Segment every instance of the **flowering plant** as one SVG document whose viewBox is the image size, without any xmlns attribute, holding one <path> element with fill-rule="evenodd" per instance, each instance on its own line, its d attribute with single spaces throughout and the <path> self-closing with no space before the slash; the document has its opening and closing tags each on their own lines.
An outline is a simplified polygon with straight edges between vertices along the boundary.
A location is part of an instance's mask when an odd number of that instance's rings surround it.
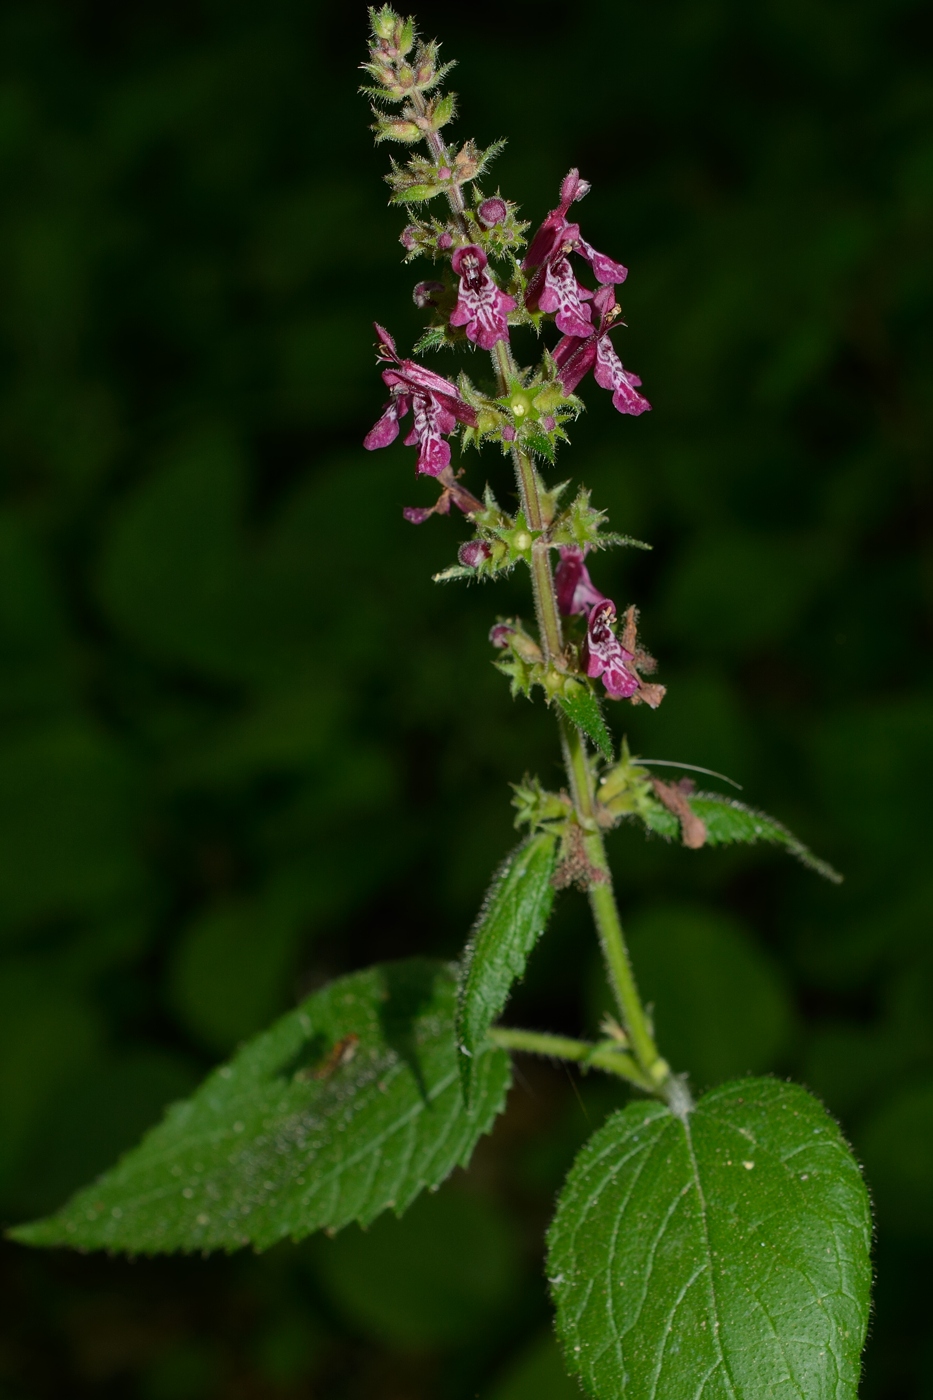
<svg viewBox="0 0 933 1400">
<path fill-rule="evenodd" d="M 732 842 L 777 843 L 831 881 L 839 878 L 778 822 L 717 791 L 698 792 L 688 777 L 663 782 L 652 769 L 687 765 L 640 758 L 614 739 L 603 708 L 607 701 L 659 707 L 666 693 L 638 636 L 638 613 L 600 591 L 599 552 L 640 543 L 612 531 L 584 487 L 572 498 L 546 478 L 582 406 L 577 393 L 589 373 L 622 415 L 635 418 L 650 409 L 638 376 L 624 367 L 612 338 L 623 323 L 617 295 L 628 269 L 584 239 L 576 208 L 591 189 L 575 168 L 562 180 L 557 202 L 531 237 L 513 202 L 479 187 L 499 147 L 450 146 L 443 133 L 456 113 L 436 44 L 419 41 L 413 23 L 386 6 L 373 11 L 368 71 L 377 140 L 427 149 L 391 166 L 392 203 L 408 210 L 401 241 L 408 257 L 427 256 L 436 273 L 413 289 L 428 324 L 411 357 L 402 357 L 390 332 L 376 324 L 377 357 L 389 398 L 363 444 L 370 452 L 390 446 L 406 421 L 417 473 L 439 484 L 434 502 L 404 510 L 416 527 L 456 505 L 472 532 L 441 579 L 493 579 L 517 568 L 529 571 L 535 623 L 500 616 L 489 633 L 496 664 L 516 694 L 543 699 L 555 715 L 567 781 L 557 792 L 526 776 L 513 790 L 520 843 L 497 872 L 457 968 L 418 959 L 382 964 L 331 983 L 246 1046 L 107 1174 L 52 1216 L 13 1232 L 23 1242 L 146 1252 L 262 1246 L 402 1210 L 461 1165 L 504 1107 L 513 1053 L 539 1054 L 605 1074 L 636 1092 L 584 1145 L 563 1187 L 548 1238 L 548 1277 L 568 1367 L 596 1399 L 824 1395 L 840 1400 L 854 1394 L 868 1311 L 870 1214 L 861 1174 L 835 1123 L 805 1090 L 770 1078 L 721 1084 L 698 1099 L 661 1053 L 629 959 L 605 846 L 605 835 L 625 820 L 692 849 Z M 593 1042 L 500 1024 L 510 993 L 546 926 L 557 892 L 573 885 L 587 896 L 616 1009 Z M 451 452 L 456 436 L 464 449 L 496 443 L 515 468 L 517 510 L 467 488 Z M 488 351 L 490 370 L 441 374 L 422 362 L 429 351 Z M 540 348 L 535 365 L 521 363 L 532 345 Z"/>
</svg>

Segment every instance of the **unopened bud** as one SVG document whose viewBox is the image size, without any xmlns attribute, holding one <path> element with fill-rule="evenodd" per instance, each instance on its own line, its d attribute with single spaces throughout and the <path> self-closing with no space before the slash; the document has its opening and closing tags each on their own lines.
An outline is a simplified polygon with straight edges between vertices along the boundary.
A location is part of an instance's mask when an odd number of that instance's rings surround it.
<svg viewBox="0 0 933 1400">
<path fill-rule="evenodd" d="M 377 131 L 377 140 L 392 140 L 407 143 L 420 141 L 422 133 L 416 123 L 402 118 L 395 118 L 380 122 Z"/>
<path fill-rule="evenodd" d="M 493 197 L 483 201 L 477 211 L 480 222 L 487 228 L 491 228 L 503 222 L 507 216 L 508 211 L 505 201 L 498 197 Z"/>
<path fill-rule="evenodd" d="M 509 645 L 512 639 L 516 634 L 516 629 L 512 626 L 506 623 L 497 623 L 491 629 L 489 635 L 489 640 L 493 646 L 499 649 L 503 649 Z"/>
<path fill-rule="evenodd" d="M 437 246 L 439 250 L 445 250 L 450 248 L 453 242 L 453 238 L 449 231 L 444 231 L 437 237 Z"/>
<path fill-rule="evenodd" d="M 413 290 L 413 298 L 415 305 L 421 309 L 437 305 L 437 295 L 444 293 L 444 284 L 438 281 L 427 280 L 418 283 Z"/>
<path fill-rule="evenodd" d="M 561 204 L 567 206 L 576 201 L 581 199 L 589 192 L 591 187 L 589 182 L 581 178 L 577 169 L 573 168 L 563 180 L 560 189 Z"/>
<path fill-rule="evenodd" d="M 475 539 L 464 543 L 459 547 L 458 554 L 459 561 L 462 566 L 474 569 L 492 557 L 492 548 L 486 541 Z"/>
<path fill-rule="evenodd" d="M 378 11 L 372 11 L 371 14 L 374 34 L 379 38 L 385 40 L 391 40 L 394 34 L 398 17 L 390 6 L 385 6 Z"/>
<path fill-rule="evenodd" d="M 415 249 L 417 245 L 417 229 L 413 226 L 409 225 L 402 231 L 399 241 L 406 250 L 411 251 Z"/>
</svg>

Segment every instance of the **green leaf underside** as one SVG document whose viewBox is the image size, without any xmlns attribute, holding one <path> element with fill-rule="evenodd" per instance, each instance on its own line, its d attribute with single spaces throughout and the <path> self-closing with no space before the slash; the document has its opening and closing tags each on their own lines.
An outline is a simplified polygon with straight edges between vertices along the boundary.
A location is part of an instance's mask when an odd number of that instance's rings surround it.
<svg viewBox="0 0 933 1400">
<path fill-rule="evenodd" d="M 826 862 L 818 858 L 797 838 L 777 820 L 732 798 L 713 793 L 699 793 L 688 797 L 690 807 L 706 824 L 708 845 L 764 842 L 781 846 L 810 869 L 836 884 L 843 878 Z M 665 837 L 677 839 L 681 831 L 678 818 L 658 802 L 646 803 L 642 818 L 649 829 Z"/>
<path fill-rule="evenodd" d="M 728 1083 L 703 1097 L 685 1121 L 660 1104 L 633 1104 L 612 1116 L 581 1151 L 564 1186 L 549 1237 L 548 1273 L 557 1307 L 557 1326 L 569 1367 L 598 1400 L 850 1400 L 855 1394 L 869 1310 L 871 1221 L 868 1196 L 858 1167 L 836 1126 L 816 1100 L 800 1087 L 766 1078 Z"/>
<path fill-rule="evenodd" d="M 476 1054 L 473 1108 L 463 1106 L 454 1029 L 456 969 L 437 962 L 413 959 L 376 966 L 331 983 L 246 1045 L 229 1064 L 214 1072 L 191 1099 L 170 1107 L 163 1122 L 94 1185 L 81 1191 L 56 1215 L 10 1232 L 19 1242 L 140 1253 L 266 1247 L 287 1236 L 296 1240 L 318 1229 L 338 1230 L 354 1220 L 366 1225 L 388 1207 L 400 1215 L 423 1188 L 436 1188 L 458 1164 L 463 1166 L 504 1105 L 510 1074 L 507 1054 L 491 1048 Z"/>
<path fill-rule="evenodd" d="M 523 975 L 529 955 L 545 927 L 553 904 L 554 891 L 551 880 L 556 865 L 557 838 L 545 831 L 533 836 L 510 855 L 495 876 L 464 953 L 461 968 L 456 1032 L 462 1049 L 461 1068 L 467 1100 L 472 1103 L 479 1088 L 483 1051 L 489 1029 L 502 1012 L 514 982 Z"/>
<path fill-rule="evenodd" d="M 581 687 L 579 693 L 571 696 L 558 695 L 558 702 L 569 719 L 590 738 L 605 758 L 611 762 L 613 758 L 613 748 L 612 739 L 600 709 L 599 702 L 591 691 Z"/>
</svg>

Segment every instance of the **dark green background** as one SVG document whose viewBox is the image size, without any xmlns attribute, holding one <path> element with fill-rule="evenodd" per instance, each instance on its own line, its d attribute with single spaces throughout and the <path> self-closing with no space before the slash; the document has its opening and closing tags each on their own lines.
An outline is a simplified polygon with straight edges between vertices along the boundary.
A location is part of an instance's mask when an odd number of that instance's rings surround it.
<svg viewBox="0 0 933 1400">
<path fill-rule="evenodd" d="M 100 1169 L 229 1048 L 334 973 L 414 951 L 456 954 L 511 833 L 507 783 L 529 769 L 556 783 L 554 727 L 540 704 L 511 703 L 484 639 L 494 613 L 529 607 L 516 582 L 482 589 L 430 584 L 466 533 L 460 519 L 406 526 L 400 507 L 432 499 L 404 447 L 368 456 L 359 445 L 384 399 L 371 351 L 374 316 L 410 345 L 418 327 L 397 236 L 354 67 L 363 58 L 364 7 L 268 0 L 100 1 L 7 0 L 0 12 L 0 460 L 7 488 L 0 523 L 0 1213 L 10 1222 L 47 1210 Z M 460 60 L 461 136 L 510 137 L 496 172 L 504 191 L 540 218 L 571 163 L 595 184 L 581 212 L 586 237 L 631 267 L 618 345 L 655 407 L 641 420 L 621 419 L 596 387 L 559 472 L 587 482 L 617 528 L 654 542 L 653 554 L 602 556 L 593 573 L 622 606 L 636 600 L 670 694 L 657 715 L 613 705 L 610 720 L 642 752 L 721 768 L 847 874 L 839 890 L 768 852 L 682 851 L 621 831 L 611 847 L 638 968 L 668 1055 L 700 1085 L 746 1070 L 794 1074 L 825 1098 L 865 1160 L 878 1211 L 876 1311 L 864 1395 L 933 1396 L 928 1297 L 933 1239 L 933 956 L 930 381 L 933 286 L 933 94 L 930 8 L 913 0 L 691 0 L 443 6 L 432 0 L 421 19 Z M 261 1258 L 132 1262 L 3 1248 L 0 1395 L 14 1397 L 562 1400 L 571 1394 L 549 1346 L 540 1241 L 565 1165 L 617 1092 L 525 1061 L 508 1112 L 472 1167 L 405 1219 Z M 512 1011 L 517 1019 L 576 1032 L 593 1028 L 602 995 L 581 899 L 568 894 Z M 496 449 L 468 460 L 470 486 L 510 487 Z"/>
</svg>

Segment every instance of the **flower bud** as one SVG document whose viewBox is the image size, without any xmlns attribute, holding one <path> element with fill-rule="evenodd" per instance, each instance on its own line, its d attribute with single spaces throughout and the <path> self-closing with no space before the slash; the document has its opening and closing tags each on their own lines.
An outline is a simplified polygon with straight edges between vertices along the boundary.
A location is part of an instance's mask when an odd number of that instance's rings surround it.
<svg viewBox="0 0 933 1400">
<path fill-rule="evenodd" d="M 480 222 L 488 229 L 504 222 L 508 212 L 506 202 L 498 197 L 493 197 L 483 201 L 478 208 L 477 213 Z"/>
<path fill-rule="evenodd" d="M 497 623 L 491 629 L 489 635 L 489 640 L 493 646 L 499 649 L 503 649 L 509 645 L 512 638 L 516 633 L 516 629 L 512 626 L 506 623 Z"/>
<path fill-rule="evenodd" d="M 423 135 L 415 122 L 406 120 L 402 117 L 379 121 L 377 128 L 377 141 L 390 140 L 409 144 L 419 141 Z"/>
<path fill-rule="evenodd" d="M 417 245 L 417 230 L 415 226 L 409 225 L 401 233 L 399 240 L 402 245 L 406 250 L 411 251 L 415 249 Z"/>
<path fill-rule="evenodd" d="M 390 6 L 386 5 L 377 11 L 371 11 L 373 31 L 378 38 L 385 40 L 391 40 L 393 36 L 398 17 Z"/>
<path fill-rule="evenodd" d="M 464 543 L 459 547 L 458 554 L 459 561 L 462 566 L 473 569 L 478 568 L 480 564 L 492 557 L 492 548 L 486 541 L 475 539 Z"/>
<path fill-rule="evenodd" d="M 437 305 L 437 295 L 444 293 L 444 284 L 438 281 L 427 280 L 417 283 L 413 290 L 413 301 L 419 309 Z"/>
<path fill-rule="evenodd" d="M 589 182 L 581 178 L 577 169 L 573 168 L 563 180 L 560 189 L 560 197 L 562 206 L 568 206 L 573 202 L 580 200 L 590 191 L 591 186 Z"/>
<path fill-rule="evenodd" d="M 453 238 L 449 231 L 444 231 L 437 237 L 437 246 L 439 250 L 445 250 L 450 248 L 453 242 Z"/>
</svg>

